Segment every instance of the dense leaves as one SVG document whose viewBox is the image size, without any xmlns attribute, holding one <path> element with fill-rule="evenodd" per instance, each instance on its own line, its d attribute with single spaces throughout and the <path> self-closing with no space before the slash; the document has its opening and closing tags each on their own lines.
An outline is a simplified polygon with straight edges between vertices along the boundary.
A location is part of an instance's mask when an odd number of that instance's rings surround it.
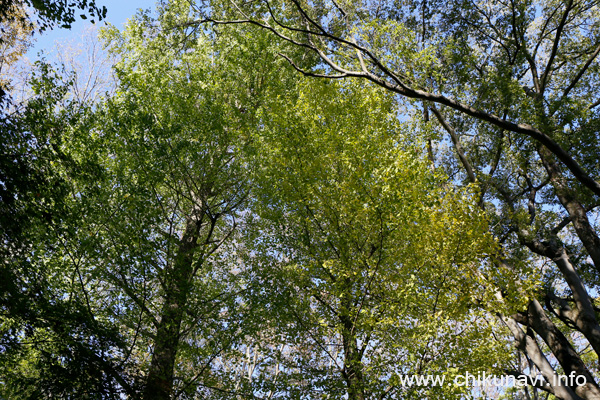
<svg viewBox="0 0 600 400">
<path fill-rule="evenodd" d="M 77 18 L 87 19 L 88 15 L 93 18 L 97 18 L 101 20 L 106 17 L 107 8 L 96 5 L 96 0 L 77 0 L 73 1 L 67 0 L 5 0 L 0 6 L 0 21 L 19 22 L 25 24 L 34 24 L 39 31 L 43 31 L 55 27 L 70 28 Z M 33 16 L 28 16 L 15 14 L 15 10 L 24 8 L 31 8 L 37 13 Z"/>
<path fill-rule="evenodd" d="M 493 328 L 473 306 L 478 302 L 493 302 L 480 278 L 485 266 L 479 258 L 496 250 L 482 213 L 477 210 L 472 192 L 455 192 L 447 180 L 431 171 L 415 136 L 408 125 L 398 122 L 392 97 L 369 86 L 303 81 L 297 89 L 300 94 L 291 106 L 274 105 L 263 135 L 256 187 L 259 231 L 255 233 L 255 273 L 262 290 L 259 300 L 272 316 L 271 328 L 283 342 L 277 355 L 271 355 L 278 363 L 278 383 L 273 390 L 284 392 L 294 386 L 292 393 L 301 398 L 341 397 L 347 394 L 351 398 L 412 397 L 444 398 L 450 394 L 442 388 L 426 389 L 402 388 L 400 376 L 427 373 L 448 375 L 449 381 L 460 371 L 500 367 L 499 348 L 489 341 Z M 471 355 L 467 362 L 461 352 L 450 349 L 462 340 L 470 342 Z M 338 98 L 334 103 L 324 104 L 320 98 Z M 274 368 L 272 360 L 259 368 Z"/>
<path fill-rule="evenodd" d="M 6 110 L 1 123 L 0 198 L 3 279 L 0 283 L 0 395 L 9 398 L 279 398 L 283 399 L 460 398 L 489 396 L 485 388 L 453 384 L 455 378 L 468 373 L 508 374 L 530 380 L 540 375 L 545 381 L 526 388 L 500 389 L 499 397 L 538 398 L 540 389 L 560 399 L 598 399 L 597 364 L 600 341 L 596 299 L 600 254 L 597 227 L 597 79 L 598 31 L 597 4 L 590 2 L 346 2 L 292 2 L 161 2 L 155 15 L 141 11 L 122 31 L 110 26 L 100 34 L 115 60 L 116 90 L 103 96 L 77 97 L 70 72 L 39 63 L 32 102 Z M 105 15 L 93 2 L 48 6 L 41 19 L 68 24 L 75 6 L 88 7 L 90 15 Z M 430 375 L 445 379 L 445 385 L 406 385 L 406 378 Z M 572 373 L 586 380 L 585 384 L 556 385 L 554 376 Z"/>
<path fill-rule="evenodd" d="M 291 65 L 304 75 L 325 78 L 363 78 L 401 96 L 421 130 L 430 134 L 429 158 L 457 180 L 480 188 L 480 205 L 493 218 L 492 231 L 502 244 L 500 267 L 531 278 L 541 277 L 542 289 L 529 300 L 519 288 L 509 289 L 499 282 L 498 294 L 506 300 L 510 292 L 530 302 L 522 312 L 504 318 L 528 364 L 515 365 L 512 373 L 533 376 L 539 371 L 549 385 L 542 389 L 559 398 L 597 398 L 600 394 L 597 382 L 598 329 L 596 300 L 600 242 L 597 231 L 597 199 L 600 194 L 597 159 L 598 79 L 599 29 L 597 1 L 546 1 L 476 2 L 472 1 L 360 2 L 333 1 L 315 2 L 266 0 L 259 2 L 212 2 L 213 7 L 199 9 L 196 23 L 207 22 L 220 25 L 245 23 L 258 26 L 284 42 L 313 52 L 322 62 L 307 68 L 294 55 L 282 53 Z M 564 372 L 586 377 L 586 385 L 555 385 L 555 375 Z"/>
<path fill-rule="evenodd" d="M 3 145 L 1 172 L 1 217 L 2 259 L 1 322 L 2 374 L 5 380 L 0 391 L 9 398 L 37 398 L 58 395 L 69 397 L 76 394 L 85 398 L 87 393 L 103 393 L 108 397 L 118 397 L 117 381 L 123 380 L 122 370 L 112 364 L 113 354 L 123 344 L 115 325 L 97 320 L 100 316 L 92 311 L 75 254 L 70 252 L 73 243 L 78 242 L 77 230 L 88 214 L 85 205 L 74 203 L 70 196 L 91 190 L 94 181 L 102 178 L 91 154 L 87 157 L 75 159 L 72 153 L 65 153 L 61 146 L 73 128 L 86 124 L 89 112 L 80 104 L 62 101 L 70 82 L 63 82 L 58 74 L 45 64 L 39 64 L 39 74 L 33 85 L 38 95 L 27 104 L 5 116 L 2 125 Z"/>
</svg>

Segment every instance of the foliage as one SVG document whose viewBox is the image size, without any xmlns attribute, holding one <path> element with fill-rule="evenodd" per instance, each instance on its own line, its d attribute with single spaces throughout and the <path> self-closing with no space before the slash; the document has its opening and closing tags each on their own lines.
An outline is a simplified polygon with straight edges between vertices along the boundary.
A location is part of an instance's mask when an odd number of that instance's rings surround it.
<svg viewBox="0 0 600 400">
<path fill-rule="evenodd" d="M 548 384 L 502 394 L 535 398 L 542 389 L 561 399 L 598 398 L 600 391 L 596 381 L 600 336 L 595 295 L 599 285 L 600 243 L 597 232 L 597 100 L 598 6 L 590 2 L 416 2 L 282 1 L 190 3 L 176 0 L 159 4 L 157 18 L 142 12 L 131 19 L 123 33 L 112 26 L 101 34 L 115 60 L 116 91 L 100 96 L 80 95 L 73 76 L 40 63 L 33 101 L 2 116 L 0 136 L 4 147 L 0 163 L 0 234 L 2 241 L 1 319 L 0 396 L 12 398 L 350 398 L 461 398 L 486 396 L 472 387 L 403 385 L 406 376 L 437 374 L 450 382 L 460 374 L 481 372 L 533 377 L 540 372 Z M 41 5 L 46 24 L 71 24 L 75 7 L 85 7 L 92 16 L 105 16 L 93 1 Z M 554 386 L 552 376 L 565 373 L 586 377 L 587 385 Z M 27 36 L 15 31 L 15 43 Z"/>
<path fill-rule="evenodd" d="M 99 7 L 94 0 L 5 0 L 0 6 L 0 21 L 17 22 L 23 24 L 33 24 L 35 20 L 35 26 L 40 32 L 58 26 L 58 27 L 70 29 L 72 24 L 76 21 L 76 12 L 83 12 L 78 16 L 83 19 L 87 19 L 88 14 L 93 18 L 97 17 L 99 21 L 106 17 L 106 7 Z M 35 17 L 15 13 L 15 11 L 24 8 L 32 8 L 36 13 Z M 95 22 L 92 18 L 91 23 Z"/>
<path fill-rule="evenodd" d="M 274 353 L 259 369 L 267 376 L 277 370 L 277 377 L 267 388 L 285 397 L 312 398 L 328 397 L 372 398 L 386 395 L 395 398 L 421 397 L 444 398 L 452 394 L 445 388 L 402 388 L 400 376 L 418 374 L 447 374 L 450 381 L 459 372 L 502 368 L 502 345 L 489 340 L 494 330 L 477 306 L 489 302 L 490 309 L 499 309 L 481 276 L 489 267 L 480 262 L 482 255 L 495 253 L 494 241 L 487 232 L 487 222 L 474 203 L 474 193 L 455 191 L 444 177 L 431 171 L 415 136 L 397 118 L 392 97 L 372 87 L 349 81 L 343 84 L 303 81 L 297 86 L 290 106 L 283 95 L 264 112 L 265 128 L 259 139 L 256 198 L 258 232 L 253 235 L 253 262 L 258 286 L 262 288 L 254 301 L 269 310 L 269 329 L 277 338 L 256 345 Z M 451 350 L 461 340 L 469 343 L 471 357 Z M 322 103 L 324 97 L 335 101 Z"/>
<path fill-rule="evenodd" d="M 114 364 L 114 352 L 120 350 L 123 342 L 117 328 L 92 310 L 83 280 L 77 257 L 71 250 L 76 246 L 87 247 L 80 239 L 77 229 L 90 214 L 90 204 L 78 204 L 69 196 L 90 192 L 91 183 L 103 177 L 92 157 L 75 159 L 72 153 L 62 151 L 63 142 L 72 130 L 88 124 L 89 114 L 80 104 L 63 102 L 68 86 L 50 66 L 40 63 L 40 73 L 33 83 L 37 96 L 21 109 L 3 117 L 2 135 L 3 151 L 0 172 L 2 206 L 1 210 L 2 264 L 2 286 L 0 327 L 2 354 L 1 363 L 3 382 L 0 391 L 3 397 L 32 399 L 53 396 L 69 397 L 75 394 L 88 399 L 90 393 L 101 393 L 107 398 L 119 398 L 118 382 L 125 376 L 120 367 Z M 57 110 L 59 104 L 65 106 Z"/>
<path fill-rule="evenodd" d="M 400 96 L 415 122 L 430 134 L 429 158 L 458 182 L 479 184 L 480 205 L 492 219 L 492 231 L 503 245 L 497 267 L 511 269 L 518 275 L 543 277 L 542 288 L 530 298 L 518 287 L 508 288 L 499 283 L 498 294 L 502 298 L 521 297 L 522 312 L 503 317 L 525 359 L 511 370 L 517 375 L 532 376 L 539 370 L 549 385 L 541 388 L 561 399 L 600 397 L 595 360 L 600 351 L 598 315 L 595 304 L 600 243 L 597 228 L 597 201 L 599 194 L 597 151 L 599 26 L 598 5 L 595 1 L 501 1 L 481 2 L 467 1 L 363 2 L 329 1 L 317 2 L 265 0 L 257 3 L 211 1 L 211 7 L 199 8 L 195 23 L 212 23 L 217 25 L 248 24 L 262 28 L 283 42 L 311 52 L 321 60 L 313 67 L 302 66 L 298 57 L 281 53 L 294 68 L 306 76 L 325 78 L 362 78 Z M 564 372 L 584 377 L 588 384 L 568 387 L 554 385 L 556 374 Z M 596 355 L 587 354 L 588 345 Z"/>
<path fill-rule="evenodd" d="M 0 19 L 0 32 L 2 32 L 2 37 L 0 40 L 0 73 L 2 73 L 2 78 L 0 78 L 0 101 L 4 97 L 4 93 L 9 89 L 10 81 L 5 78 L 7 71 L 28 49 L 31 45 L 31 35 L 33 28 L 29 25 L 20 21 L 25 18 L 25 12 L 22 8 L 14 7 L 9 11 L 10 13 L 6 19 Z"/>
</svg>

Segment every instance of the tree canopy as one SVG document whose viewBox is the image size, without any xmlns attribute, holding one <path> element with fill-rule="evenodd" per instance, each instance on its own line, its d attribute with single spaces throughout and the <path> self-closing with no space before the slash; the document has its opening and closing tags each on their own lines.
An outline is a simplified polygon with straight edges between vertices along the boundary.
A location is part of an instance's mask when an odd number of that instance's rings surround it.
<svg viewBox="0 0 600 400">
<path fill-rule="evenodd" d="M 15 399 L 59 398 L 226 399 L 415 399 L 506 398 L 598 399 L 600 240 L 598 236 L 598 65 L 600 16 L 596 2 L 352 1 L 226 1 L 194 2 L 173 0 L 158 3 L 156 13 L 138 12 L 122 31 L 110 26 L 99 34 L 114 63 L 115 90 L 94 96 L 78 96 L 77 71 L 39 61 L 31 80 L 32 100 L 2 111 L 0 173 L 2 268 L 0 299 L 0 397 Z M 508 376 L 525 384 L 494 389 L 459 380 L 469 374 Z M 88 8 L 89 15 L 103 17 L 106 11 L 82 1 L 42 15 L 57 23 L 72 23 L 73 7 Z"/>
</svg>

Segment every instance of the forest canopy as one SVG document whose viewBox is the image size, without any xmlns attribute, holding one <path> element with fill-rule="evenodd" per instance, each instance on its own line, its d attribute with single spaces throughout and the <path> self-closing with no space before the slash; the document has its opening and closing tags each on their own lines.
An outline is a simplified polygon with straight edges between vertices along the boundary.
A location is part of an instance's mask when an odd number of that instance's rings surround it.
<svg viewBox="0 0 600 400">
<path fill-rule="evenodd" d="M 0 207 L 0 398 L 13 399 L 489 399 L 599 399 L 600 310 L 599 161 L 600 103 L 599 99 L 600 7 L 595 1 L 305 1 L 169 0 L 134 15 L 122 31 L 111 25 L 98 30 L 104 58 L 87 57 L 110 70 L 37 60 L 25 84 L 2 77 L 7 93 L 1 108 Z M 94 1 L 33 5 L 48 22 L 44 29 L 70 21 L 79 8 L 102 19 L 107 11 Z M 19 63 L 32 26 L 16 24 L 17 7 L 10 18 L 0 14 L 10 34 L 1 42 L 7 63 Z M 468 375 L 512 378 L 513 384 L 467 379 Z M 16 84 L 29 97 L 10 96 Z"/>
</svg>

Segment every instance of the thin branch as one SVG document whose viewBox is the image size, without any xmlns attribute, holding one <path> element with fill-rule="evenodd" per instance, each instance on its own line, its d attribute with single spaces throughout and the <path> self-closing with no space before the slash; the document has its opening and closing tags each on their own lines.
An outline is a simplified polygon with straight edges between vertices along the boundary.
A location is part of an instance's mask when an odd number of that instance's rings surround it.
<svg viewBox="0 0 600 400">
<path fill-rule="evenodd" d="M 552 66 L 557 53 L 562 34 L 568 18 L 569 14 L 572 9 L 573 5 L 573 1 L 569 0 L 560 22 L 557 28 L 549 60 L 543 73 L 541 79 L 541 84 L 540 93 L 543 93 L 546 86 L 548 80 L 552 71 Z"/>
<path fill-rule="evenodd" d="M 455 131 L 448 123 L 441 113 L 436 107 L 432 105 L 431 109 L 434 114 L 444 129 L 449 133 L 457 154 L 462 164 L 466 171 L 470 181 L 474 184 L 477 180 L 474 171 L 470 163 L 466 157 L 465 153 L 459 138 Z"/>
<path fill-rule="evenodd" d="M 577 74 L 573 80 L 565 90 L 563 93 L 562 98 L 565 98 L 573 88 L 574 88 L 593 62 L 600 52 L 600 43 L 593 52 L 590 56 L 586 62 Z"/>
<path fill-rule="evenodd" d="M 332 75 L 315 73 L 305 70 L 299 67 L 291 58 L 284 54 L 278 52 L 278 55 L 287 60 L 290 65 L 297 71 L 306 76 L 319 78 L 334 79 L 339 79 L 348 77 L 350 75 L 346 74 Z"/>
</svg>

